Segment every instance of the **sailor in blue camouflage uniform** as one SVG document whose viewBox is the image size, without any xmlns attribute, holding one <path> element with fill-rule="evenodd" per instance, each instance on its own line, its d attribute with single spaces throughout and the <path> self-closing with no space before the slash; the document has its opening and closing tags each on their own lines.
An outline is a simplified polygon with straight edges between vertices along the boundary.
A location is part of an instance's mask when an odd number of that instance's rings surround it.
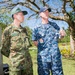
<svg viewBox="0 0 75 75">
<path fill-rule="evenodd" d="M 54 75 L 63 75 L 62 64 L 61 60 L 61 56 L 60 51 L 58 45 L 58 41 L 59 37 L 64 37 L 65 35 L 65 31 L 64 30 L 60 30 L 59 26 L 55 23 L 53 22 L 48 21 L 49 15 L 49 11 L 50 13 L 51 9 L 45 6 L 46 7 L 41 8 L 39 12 L 39 14 L 42 20 L 42 24 L 38 27 L 34 28 L 33 35 L 32 36 L 32 40 L 33 40 L 35 45 L 37 46 L 38 50 L 37 58 L 38 64 L 38 75 L 50 75 L 50 70 L 51 72 L 51 74 Z"/>
</svg>

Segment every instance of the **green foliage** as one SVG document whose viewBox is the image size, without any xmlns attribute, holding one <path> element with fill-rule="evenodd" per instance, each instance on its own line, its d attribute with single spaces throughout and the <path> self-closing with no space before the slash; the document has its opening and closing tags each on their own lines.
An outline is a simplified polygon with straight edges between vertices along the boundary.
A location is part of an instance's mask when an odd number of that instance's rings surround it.
<svg viewBox="0 0 75 75">
<path fill-rule="evenodd" d="M 75 60 L 75 51 L 74 54 L 71 54 L 71 52 L 70 43 L 59 43 L 59 48 L 62 55 L 63 56 L 66 58 L 73 59 Z"/>
<path fill-rule="evenodd" d="M 63 57 L 75 60 L 75 51 L 74 54 L 71 54 L 71 53 L 70 49 L 62 49 L 61 52 L 62 56 L 65 56 Z"/>
<path fill-rule="evenodd" d="M 12 22 L 12 18 L 10 18 L 9 13 L 8 13 L 4 12 L 6 13 L 0 14 L 0 27 L 2 28 L 2 32 L 6 27 L 7 26 Z"/>
<path fill-rule="evenodd" d="M 59 42 L 62 43 L 70 42 L 70 33 L 69 29 L 66 29 L 65 32 L 66 32 L 66 36 L 62 39 L 59 39 Z"/>
<path fill-rule="evenodd" d="M 74 21 L 75 19 L 75 12 L 71 12 L 69 13 L 70 19 L 70 20 Z"/>
<path fill-rule="evenodd" d="M 61 52 L 62 55 L 68 55 L 66 56 L 70 55 L 70 49 L 62 49 Z"/>
<path fill-rule="evenodd" d="M 0 14 L 0 22 L 4 23 L 5 25 L 9 25 L 12 21 L 12 19 L 9 14 L 10 13 L 6 12 L 2 14 Z"/>
<path fill-rule="evenodd" d="M 4 23 L 0 22 L 0 27 L 2 28 L 2 32 L 5 28 L 6 26 Z"/>
<path fill-rule="evenodd" d="M 32 46 L 32 30 L 27 26 L 25 26 L 25 27 L 27 31 L 27 33 L 29 37 L 30 46 Z"/>
</svg>

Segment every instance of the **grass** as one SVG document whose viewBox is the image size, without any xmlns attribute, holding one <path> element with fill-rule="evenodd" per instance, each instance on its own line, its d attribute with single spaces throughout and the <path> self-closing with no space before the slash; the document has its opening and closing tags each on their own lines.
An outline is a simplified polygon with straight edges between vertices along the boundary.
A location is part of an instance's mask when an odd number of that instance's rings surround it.
<svg viewBox="0 0 75 75">
<path fill-rule="evenodd" d="M 63 62 L 63 67 L 64 75 L 75 75 L 75 60 L 65 59 L 63 56 L 62 64 Z"/>
<path fill-rule="evenodd" d="M 75 75 L 75 60 L 69 59 L 67 59 L 63 57 L 62 58 L 63 67 L 64 75 Z M 33 62 L 33 67 L 34 75 L 38 75 L 37 72 L 37 62 L 36 57 L 37 59 L 36 55 L 37 57 L 37 52 L 36 48 L 32 47 L 34 48 L 30 48 L 30 52 Z M 3 63 L 9 63 L 9 62 L 8 58 L 4 57 L 3 58 Z"/>
</svg>

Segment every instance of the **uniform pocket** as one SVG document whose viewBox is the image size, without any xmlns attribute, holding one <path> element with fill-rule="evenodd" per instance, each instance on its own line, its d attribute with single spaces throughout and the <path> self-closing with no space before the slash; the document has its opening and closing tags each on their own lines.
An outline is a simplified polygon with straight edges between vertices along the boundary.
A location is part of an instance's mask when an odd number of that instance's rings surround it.
<svg viewBox="0 0 75 75">
<path fill-rule="evenodd" d="M 21 48 L 21 47 L 23 43 L 19 35 L 20 34 L 12 34 L 11 39 L 11 49 L 17 49 Z"/>
</svg>

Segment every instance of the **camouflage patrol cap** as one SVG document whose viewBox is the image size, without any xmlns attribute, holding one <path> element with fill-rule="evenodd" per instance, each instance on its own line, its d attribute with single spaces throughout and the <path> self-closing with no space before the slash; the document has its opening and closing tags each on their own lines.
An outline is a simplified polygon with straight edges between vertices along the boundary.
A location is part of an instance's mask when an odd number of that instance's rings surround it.
<svg viewBox="0 0 75 75">
<path fill-rule="evenodd" d="M 11 11 L 11 15 L 13 15 L 19 12 L 23 12 L 24 16 L 25 15 L 29 12 L 25 11 L 23 11 L 19 8 L 13 8 Z"/>
</svg>

